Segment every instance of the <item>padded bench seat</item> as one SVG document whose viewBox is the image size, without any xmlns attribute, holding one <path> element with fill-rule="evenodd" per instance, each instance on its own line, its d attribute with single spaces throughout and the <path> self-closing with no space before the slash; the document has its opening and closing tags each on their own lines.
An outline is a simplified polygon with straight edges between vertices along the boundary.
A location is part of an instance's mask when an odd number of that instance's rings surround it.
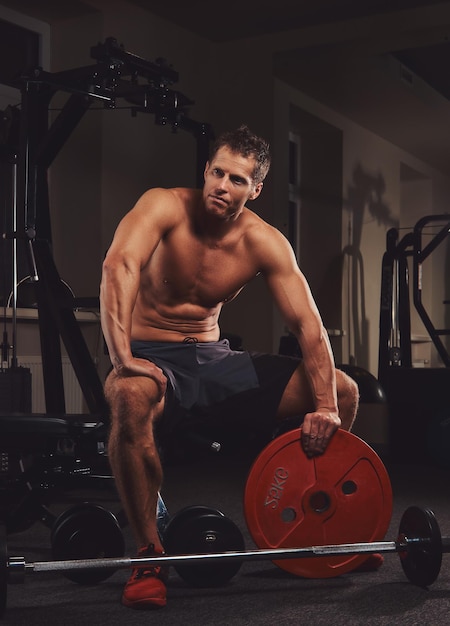
<svg viewBox="0 0 450 626">
<path fill-rule="evenodd" d="M 65 414 L 61 415 L 10 413 L 0 413 L 0 435 L 15 434 L 20 434 L 23 436 L 41 435 L 60 436 L 72 436 L 86 434 L 104 424 L 101 417 L 89 414 Z"/>
</svg>

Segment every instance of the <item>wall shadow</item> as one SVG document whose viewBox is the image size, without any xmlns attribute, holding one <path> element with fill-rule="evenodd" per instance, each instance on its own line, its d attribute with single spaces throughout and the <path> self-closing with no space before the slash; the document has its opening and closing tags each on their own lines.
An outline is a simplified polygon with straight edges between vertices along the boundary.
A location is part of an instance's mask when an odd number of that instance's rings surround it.
<svg viewBox="0 0 450 626">
<path fill-rule="evenodd" d="M 349 341 L 353 338 L 353 346 L 349 355 L 350 364 L 356 364 L 364 368 L 369 368 L 369 321 L 366 315 L 366 286 L 364 260 L 361 250 L 361 243 L 363 230 L 367 214 L 379 225 L 389 229 L 398 226 L 398 220 L 393 216 L 391 208 L 384 198 L 386 191 L 386 182 L 381 172 L 374 173 L 366 170 L 359 161 L 353 169 L 352 178 L 347 187 L 344 199 L 345 207 L 352 215 L 352 228 L 349 244 L 343 248 L 341 258 L 341 278 L 343 283 L 345 269 L 347 268 L 349 317 L 350 325 L 348 329 Z M 382 253 L 380 250 L 380 273 Z"/>
</svg>

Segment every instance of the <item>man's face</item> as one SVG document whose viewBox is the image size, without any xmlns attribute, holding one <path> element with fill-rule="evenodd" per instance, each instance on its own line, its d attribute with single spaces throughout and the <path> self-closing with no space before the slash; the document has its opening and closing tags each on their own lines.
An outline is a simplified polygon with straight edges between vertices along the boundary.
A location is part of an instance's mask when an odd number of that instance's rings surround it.
<svg viewBox="0 0 450 626">
<path fill-rule="evenodd" d="M 207 213 L 223 220 L 233 220 L 241 213 L 246 201 L 255 199 L 260 194 L 263 184 L 259 183 L 255 185 L 252 178 L 255 162 L 253 157 L 247 158 L 232 152 L 226 147 L 221 147 L 211 161 L 206 164 L 204 175 L 205 184 L 203 190 L 204 205 Z"/>
</svg>

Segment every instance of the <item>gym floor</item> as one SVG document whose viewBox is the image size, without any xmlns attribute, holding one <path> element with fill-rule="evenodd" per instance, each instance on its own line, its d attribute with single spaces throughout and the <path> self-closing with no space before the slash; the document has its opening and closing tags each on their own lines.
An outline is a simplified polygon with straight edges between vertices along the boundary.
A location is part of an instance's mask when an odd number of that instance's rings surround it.
<svg viewBox="0 0 450 626">
<path fill-rule="evenodd" d="M 444 554 L 441 572 L 436 582 L 426 590 L 412 585 L 405 576 L 397 554 L 386 554 L 384 564 L 377 572 L 345 574 L 336 578 L 308 579 L 293 576 L 268 561 L 246 562 L 232 580 L 224 587 L 204 589 L 189 587 L 172 568 L 168 588 L 168 604 L 165 609 L 147 614 L 127 609 L 120 604 L 120 595 L 129 572 L 124 569 L 116 571 L 110 578 L 95 586 L 78 585 L 56 572 L 26 574 L 24 584 L 9 585 L 7 607 L 2 622 L 6 624 L 35 625 L 52 623 L 60 625 L 99 624 L 114 625 L 156 623 L 160 626 L 190 623 L 224 625 L 265 624 L 311 624 L 318 625 L 341 624 L 432 625 L 448 623 L 450 604 L 450 563 Z M 246 478 L 254 455 L 240 452 L 229 455 L 222 453 L 194 461 L 170 464 L 166 467 L 163 491 L 165 503 L 172 514 L 186 506 L 201 504 L 218 508 L 238 525 L 244 535 L 247 549 L 254 547 L 245 523 L 242 502 Z M 393 513 L 385 541 L 396 541 L 401 516 L 407 507 L 414 505 L 431 508 L 435 513 L 443 535 L 450 535 L 450 506 L 448 491 L 450 472 L 430 465 L 397 464 L 385 462 L 393 488 Z M 9 555 L 24 556 L 27 562 L 51 559 L 49 530 L 39 522 L 26 531 L 8 536 Z M 94 501 L 114 512 L 121 510 L 114 489 L 111 485 L 102 489 L 69 493 L 51 506 L 57 512 L 84 500 Z M 126 555 L 134 556 L 135 552 L 129 529 L 125 527 Z"/>
</svg>

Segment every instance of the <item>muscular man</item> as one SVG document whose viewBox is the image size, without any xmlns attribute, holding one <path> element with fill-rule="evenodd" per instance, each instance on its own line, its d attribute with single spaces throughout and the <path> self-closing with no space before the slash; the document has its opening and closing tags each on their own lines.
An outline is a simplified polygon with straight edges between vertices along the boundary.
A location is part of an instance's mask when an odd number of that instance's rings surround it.
<svg viewBox="0 0 450 626">
<path fill-rule="evenodd" d="M 141 554 L 160 554 L 163 550 L 157 531 L 155 513 L 162 471 L 154 436 L 154 426 L 174 429 L 184 410 L 230 420 L 261 419 L 261 427 L 287 417 L 304 415 L 302 445 L 309 457 L 323 453 L 337 428 L 351 429 L 359 401 L 356 383 L 335 368 L 329 340 L 307 283 L 284 236 L 246 206 L 260 195 L 270 164 L 269 145 L 244 126 L 217 139 L 204 172 L 204 190 L 183 188 L 151 189 L 144 194 L 119 225 L 104 262 L 101 289 L 101 321 L 113 368 L 104 386 L 111 411 L 111 428 L 108 452 L 117 487 Z M 297 337 L 304 359 L 230 351 L 227 341 L 220 341 L 219 317 L 223 304 L 233 299 L 251 279 L 261 273 L 290 330 Z M 133 608 L 158 608 L 166 604 L 166 588 L 162 568 L 135 568 L 123 592 L 122 603 Z"/>
</svg>

